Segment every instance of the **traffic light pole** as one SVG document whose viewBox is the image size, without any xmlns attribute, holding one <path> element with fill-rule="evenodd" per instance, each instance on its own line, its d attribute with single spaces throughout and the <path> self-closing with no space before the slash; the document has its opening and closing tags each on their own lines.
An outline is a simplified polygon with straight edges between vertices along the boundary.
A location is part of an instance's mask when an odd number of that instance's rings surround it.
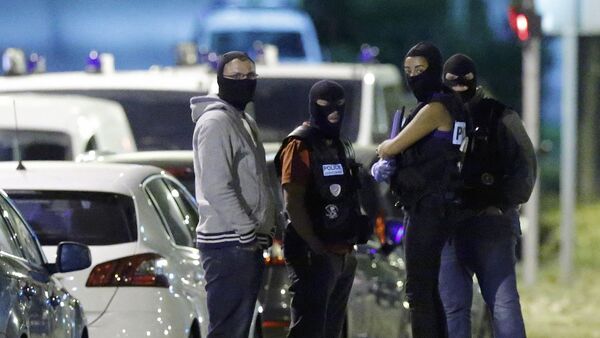
<svg viewBox="0 0 600 338">
<path fill-rule="evenodd" d="M 578 18 L 579 6 L 579 0 L 572 0 L 568 6 L 567 12 L 564 16 L 566 20 L 562 35 L 562 68 L 561 129 L 560 203 L 561 213 L 560 238 L 560 254 L 559 261 L 561 282 L 568 283 L 572 280 L 573 270 L 574 235 L 575 221 L 576 187 L 577 122 L 578 65 L 578 46 L 579 22 Z"/>
</svg>

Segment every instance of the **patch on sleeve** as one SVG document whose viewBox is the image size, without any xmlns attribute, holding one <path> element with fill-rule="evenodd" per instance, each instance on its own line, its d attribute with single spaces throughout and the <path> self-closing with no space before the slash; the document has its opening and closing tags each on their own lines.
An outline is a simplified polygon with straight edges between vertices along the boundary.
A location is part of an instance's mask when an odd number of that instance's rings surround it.
<svg viewBox="0 0 600 338">
<path fill-rule="evenodd" d="M 323 176 L 327 177 L 328 176 L 336 176 L 343 175 L 344 173 L 343 169 L 342 164 L 327 164 L 322 166 L 323 172 Z"/>
<path fill-rule="evenodd" d="M 458 145 L 460 145 L 463 141 L 466 136 L 466 122 L 456 122 L 454 123 L 453 140 L 453 144 Z"/>
</svg>

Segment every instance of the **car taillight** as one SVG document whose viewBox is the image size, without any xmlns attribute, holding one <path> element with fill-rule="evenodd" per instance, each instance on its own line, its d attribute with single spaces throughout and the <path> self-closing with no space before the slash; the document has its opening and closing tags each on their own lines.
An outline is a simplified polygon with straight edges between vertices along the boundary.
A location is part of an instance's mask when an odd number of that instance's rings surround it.
<svg viewBox="0 0 600 338">
<path fill-rule="evenodd" d="M 283 255 L 283 251 L 282 244 L 281 240 L 275 239 L 271 247 L 263 253 L 264 261 L 267 266 L 285 265 L 285 260 Z"/>
<path fill-rule="evenodd" d="M 164 268 L 167 264 L 167 261 L 159 255 L 154 253 L 145 253 L 102 263 L 95 266 L 92 270 L 86 283 L 86 287 L 125 287 L 129 286 L 142 287 L 169 287 L 169 282 L 167 277 L 164 273 Z"/>
<path fill-rule="evenodd" d="M 263 321 L 262 323 L 262 327 L 265 328 L 285 328 L 289 327 L 290 323 L 289 321 Z"/>
<path fill-rule="evenodd" d="M 376 216 L 375 223 L 375 227 L 374 231 L 380 243 L 382 244 L 386 243 L 386 229 L 385 218 L 385 214 L 383 210 L 379 210 L 379 211 Z"/>
<path fill-rule="evenodd" d="M 183 179 L 191 177 L 194 177 L 194 172 L 192 167 L 167 167 L 164 169 L 172 175 L 179 179 Z"/>
</svg>

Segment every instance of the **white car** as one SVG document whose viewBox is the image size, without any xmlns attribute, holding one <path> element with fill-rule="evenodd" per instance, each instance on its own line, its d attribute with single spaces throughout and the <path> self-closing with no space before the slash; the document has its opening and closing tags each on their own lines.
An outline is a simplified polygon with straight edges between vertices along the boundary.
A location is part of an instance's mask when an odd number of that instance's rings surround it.
<svg viewBox="0 0 600 338">
<path fill-rule="evenodd" d="M 200 337 L 207 332 L 207 313 L 203 271 L 201 267 L 199 252 L 194 246 L 195 228 L 198 218 L 194 199 L 177 180 L 157 167 L 133 165 L 60 162 L 25 162 L 25 170 L 18 170 L 15 162 L 0 163 L 0 187 L 4 188 L 37 234 L 47 256 L 52 261 L 59 241 L 76 241 L 89 245 L 93 264 L 85 270 L 62 274 L 61 279 L 67 290 L 82 302 L 87 317 L 89 337 Z"/>
<path fill-rule="evenodd" d="M 136 151 L 136 144 L 125 111 L 121 105 L 113 101 L 76 95 L 55 95 L 26 93 L 20 94 L 0 95 L 0 160 L 18 160 L 17 156 L 25 160 L 71 160 L 89 151 L 116 153 Z M 19 143 L 20 155 L 15 149 Z"/>
</svg>

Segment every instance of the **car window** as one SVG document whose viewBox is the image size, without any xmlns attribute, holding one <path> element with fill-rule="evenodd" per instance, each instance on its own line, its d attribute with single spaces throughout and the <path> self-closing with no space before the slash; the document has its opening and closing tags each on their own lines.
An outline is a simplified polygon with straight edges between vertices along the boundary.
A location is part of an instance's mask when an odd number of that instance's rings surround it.
<svg viewBox="0 0 600 338">
<path fill-rule="evenodd" d="M 185 223 L 185 218 L 178 206 L 173 193 L 161 178 L 156 177 L 147 182 L 145 187 L 151 198 L 162 220 L 170 231 L 176 244 L 184 246 L 193 246 L 193 240 L 188 228 Z"/>
<path fill-rule="evenodd" d="M 10 224 L 15 233 L 17 241 L 18 241 L 21 249 L 26 259 L 35 264 L 41 265 L 45 262 L 40 251 L 38 243 L 34 235 L 14 208 L 12 208 L 6 200 L 0 198 L 0 204 L 3 210 L 3 216 Z"/>
<path fill-rule="evenodd" d="M 374 122 L 373 139 L 376 144 L 390 137 L 391 122 L 393 118 L 395 111 L 402 109 L 402 94 L 400 85 L 380 87 L 379 85 L 375 87 L 374 113 Z M 409 113 L 405 112 L 405 116 Z"/>
<path fill-rule="evenodd" d="M 98 192 L 58 191 L 8 191 L 9 195 L 38 236 L 42 245 L 57 245 L 62 241 L 74 241 L 89 245 L 109 245 L 137 241 L 137 227 L 134 204 L 131 197 L 119 194 Z"/>
<path fill-rule="evenodd" d="M 271 44 L 277 46 L 279 57 L 305 57 L 306 54 L 300 33 L 292 31 L 282 31 L 278 32 L 266 31 L 236 31 L 234 32 L 215 32 L 212 37 L 212 46 L 211 50 L 215 51 L 220 54 L 233 50 L 247 51 L 251 49 L 255 41 L 259 41 L 265 44 Z"/>
<path fill-rule="evenodd" d="M 198 211 L 196 203 L 189 193 L 173 182 L 165 178 L 165 182 L 170 190 L 171 190 L 171 194 L 179 207 L 181 212 L 184 216 L 184 222 L 193 240 L 196 236 L 196 227 L 198 223 L 199 219 L 198 215 Z"/>
<path fill-rule="evenodd" d="M 192 149 L 191 136 L 195 127 L 190 118 L 190 106 L 189 101 L 191 97 L 206 94 L 201 92 L 168 90 L 145 90 L 89 89 L 83 88 L 68 90 L 41 90 L 35 91 L 41 93 L 64 94 L 75 94 L 107 99 L 117 101 L 125 110 L 135 141 L 138 150 Z"/>
<path fill-rule="evenodd" d="M 261 78 L 259 79 L 253 101 L 246 110 L 253 115 L 260 129 L 261 139 L 265 142 L 280 142 L 302 122 L 308 120 L 308 98 L 310 89 L 314 83 L 321 79 L 315 78 Z M 352 141 L 357 140 L 360 118 L 361 94 L 361 80 L 335 80 L 344 88 L 346 101 L 344 117 L 342 123 L 342 135 Z"/>
<path fill-rule="evenodd" d="M 72 150 L 70 137 L 66 134 L 61 132 L 56 132 L 32 130 L 18 130 L 20 156 L 22 160 L 72 160 Z M 0 129 L 0 161 L 17 160 L 16 134 L 14 130 Z"/>
<path fill-rule="evenodd" d="M 3 205 L 0 209 L 1 214 L 2 212 L 2 217 L 0 217 L 0 251 L 19 257 L 24 257 L 20 250 L 12 232 L 9 227 L 7 219 L 9 218 L 8 212 L 5 212 Z"/>
</svg>

